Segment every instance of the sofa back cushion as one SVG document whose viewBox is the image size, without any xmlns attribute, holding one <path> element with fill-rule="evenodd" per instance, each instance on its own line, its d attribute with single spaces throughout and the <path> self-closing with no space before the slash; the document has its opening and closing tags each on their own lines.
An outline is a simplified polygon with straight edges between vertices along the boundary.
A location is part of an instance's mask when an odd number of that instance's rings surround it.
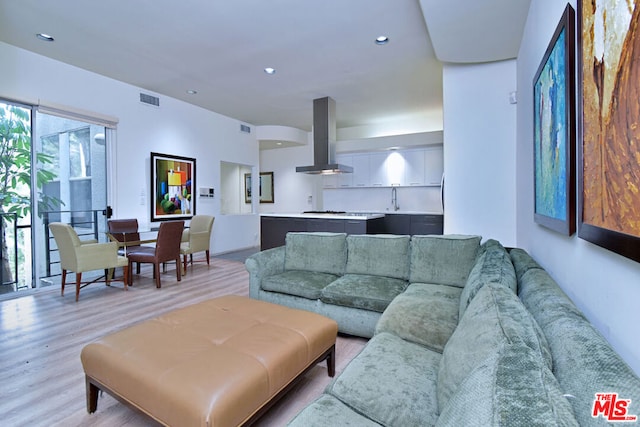
<svg viewBox="0 0 640 427">
<path fill-rule="evenodd" d="M 285 270 L 297 270 L 310 271 L 340 275 L 344 274 L 347 256 L 346 233 L 329 233 L 323 232 L 317 233 L 295 232 L 291 232 L 286 234 L 285 253 Z"/>
<path fill-rule="evenodd" d="M 546 427 L 557 426 L 578 426 L 572 407 L 546 363 L 529 347 L 520 344 L 505 345 L 486 359 L 466 377 L 451 398 L 444 406 L 435 426 L 517 426 L 521 425 Z"/>
<path fill-rule="evenodd" d="M 428 283 L 448 285 L 463 287 L 468 276 L 475 262 L 480 243 L 481 236 L 455 235 L 446 235 L 442 236 L 429 235 L 425 236 L 413 236 L 411 240 L 411 256 L 409 282 L 414 283 Z"/>
<path fill-rule="evenodd" d="M 410 236 L 390 235 L 350 235 L 346 238 L 348 250 L 346 269 L 346 273 L 353 274 L 381 276 L 405 280 L 407 280 L 409 271 L 409 264 Z"/>
<path fill-rule="evenodd" d="M 627 413 L 640 416 L 640 379 L 573 303 L 544 269 L 531 268 L 522 275 L 519 285 L 519 296 L 546 335 L 553 358 L 553 372 L 565 393 L 573 396 L 570 401 L 574 408 L 574 412 L 581 426 L 593 426 L 606 424 L 603 416 L 591 417 L 596 393 L 617 392 L 620 399 L 630 399 Z"/>
<path fill-rule="evenodd" d="M 489 240 L 482 245 L 481 254 L 474 265 L 469 275 L 459 300 L 459 320 L 463 317 L 465 310 L 482 286 L 488 283 L 497 283 L 510 288 L 515 294 L 517 290 L 517 281 L 514 268 L 510 257 L 504 247 L 498 242 L 494 240 Z"/>
<path fill-rule="evenodd" d="M 454 393 L 464 378 L 490 355 L 506 344 L 521 343 L 531 348 L 551 367 L 551 355 L 544 335 L 535 321 L 511 289 L 496 283 L 488 283 L 480 289 L 460 320 L 458 326 L 444 348 L 438 375 L 438 404 L 441 411 Z"/>
<path fill-rule="evenodd" d="M 531 269 L 542 269 L 542 267 L 524 250 L 520 248 L 512 248 L 509 252 L 512 260 L 518 281 L 520 281 L 522 276 Z"/>
</svg>

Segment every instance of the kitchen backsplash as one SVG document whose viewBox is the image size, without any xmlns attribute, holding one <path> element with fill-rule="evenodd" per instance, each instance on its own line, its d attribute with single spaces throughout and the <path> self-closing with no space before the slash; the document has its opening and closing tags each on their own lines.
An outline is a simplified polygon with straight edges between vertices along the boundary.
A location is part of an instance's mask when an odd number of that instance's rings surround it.
<svg viewBox="0 0 640 427">
<path fill-rule="evenodd" d="M 381 188 L 367 188 L 329 189 L 323 190 L 323 210 L 366 212 L 394 212 L 392 201 L 392 188 L 388 187 Z M 419 212 L 442 213 L 440 187 L 396 187 L 398 212 Z"/>
</svg>

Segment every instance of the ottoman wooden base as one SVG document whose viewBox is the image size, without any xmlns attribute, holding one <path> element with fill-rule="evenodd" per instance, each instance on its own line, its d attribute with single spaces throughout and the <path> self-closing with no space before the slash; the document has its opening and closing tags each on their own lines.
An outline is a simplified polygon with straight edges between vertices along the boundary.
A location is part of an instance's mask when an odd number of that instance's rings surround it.
<svg viewBox="0 0 640 427">
<path fill-rule="evenodd" d="M 81 358 L 87 381 L 87 410 L 91 413 L 97 409 L 98 390 L 104 390 L 119 400 L 145 413 L 164 425 L 234 426 L 253 422 L 274 402 L 280 397 L 309 369 L 326 359 L 329 375 L 333 377 L 335 370 L 335 343 L 337 332 L 337 322 L 317 314 L 238 296 L 226 296 L 183 308 L 107 336 L 82 348 Z"/>
</svg>

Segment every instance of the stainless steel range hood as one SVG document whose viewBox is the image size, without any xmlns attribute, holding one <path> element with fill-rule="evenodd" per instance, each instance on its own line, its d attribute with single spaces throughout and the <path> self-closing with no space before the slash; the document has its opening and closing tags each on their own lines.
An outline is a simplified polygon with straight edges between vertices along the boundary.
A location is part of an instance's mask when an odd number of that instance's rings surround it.
<svg viewBox="0 0 640 427">
<path fill-rule="evenodd" d="M 350 166 L 335 163 L 334 158 L 334 154 L 335 147 L 333 146 L 336 136 L 335 105 L 335 101 L 329 97 L 313 99 L 313 133 L 314 155 L 314 164 L 309 166 L 302 166 L 296 167 L 296 172 L 312 174 L 321 174 L 352 173 L 354 169 Z"/>
</svg>

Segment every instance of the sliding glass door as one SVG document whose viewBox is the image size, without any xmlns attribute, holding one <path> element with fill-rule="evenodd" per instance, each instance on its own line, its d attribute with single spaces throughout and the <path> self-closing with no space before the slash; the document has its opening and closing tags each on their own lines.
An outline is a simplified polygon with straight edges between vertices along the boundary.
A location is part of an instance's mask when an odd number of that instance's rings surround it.
<svg viewBox="0 0 640 427">
<path fill-rule="evenodd" d="M 1 254 L 0 277 L 0 295 L 31 287 L 32 283 L 31 204 L 32 197 L 31 184 L 31 127 L 32 107 L 21 105 L 0 102 L 0 240 Z"/>
<path fill-rule="evenodd" d="M 0 274 L 0 294 L 59 283 L 60 272 L 59 259 L 55 242 L 48 229 L 48 223 L 59 221 L 71 224 L 83 239 L 95 239 L 105 241 L 107 202 L 107 144 L 112 130 L 100 125 L 68 115 L 56 115 L 41 113 L 29 106 L 0 101 L 0 197 L 2 201 L 0 213 L 0 240 L 2 251 L 2 258 Z"/>
<path fill-rule="evenodd" d="M 36 111 L 35 116 L 34 149 L 39 156 L 35 169 L 52 178 L 42 185 L 41 191 L 43 198 L 49 203 L 39 203 L 38 214 L 34 221 L 37 266 L 36 275 L 39 279 L 38 286 L 54 284 L 58 284 L 60 272 L 59 257 L 53 236 L 49 233 L 48 224 L 52 222 L 62 222 L 71 224 L 82 239 L 95 239 L 99 241 L 105 241 L 107 199 L 106 180 L 106 156 L 107 130 L 102 126 L 71 118 L 45 114 Z"/>
</svg>

